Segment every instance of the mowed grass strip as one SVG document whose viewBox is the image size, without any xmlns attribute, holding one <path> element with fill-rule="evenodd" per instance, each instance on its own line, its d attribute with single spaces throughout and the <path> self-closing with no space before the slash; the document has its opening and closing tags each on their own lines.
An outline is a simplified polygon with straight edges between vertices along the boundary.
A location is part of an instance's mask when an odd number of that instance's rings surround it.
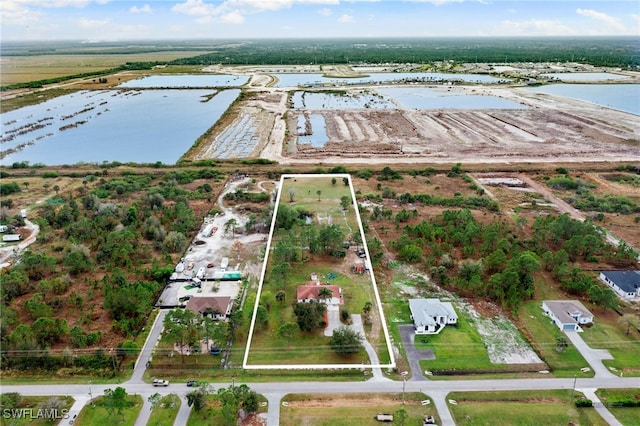
<svg viewBox="0 0 640 426">
<path fill-rule="evenodd" d="M 181 405 L 181 401 L 177 394 L 170 394 L 162 397 L 160 401 L 152 411 L 147 425 L 158 426 L 172 426 L 174 422 Z"/>
<path fill-rule="evenodd" d="M 640 388 L 635 389 L 597 389 L 596 394 L 602 403 L 606 405 L 608 409 L 621 424 L 626 425 L 640 425 L 640 407 L 616 407 L 616 402 L 625 399 L 636 400 L 634 401 L 640 400 Z"/>
<path fill-rule="evenodd" d="M 103 406 L 103 397 L 94 398 L 94 404 L 89 403 L 84 406 L 73 425 L 82 426 L 99 426 L 122 425 L 127 426 L 134 425 L 142 407 L 143 401 L 141 396 L 137 395 L 128 395 L 127 399 L 131 406 L 123 410 L 121 414 L 114 413 L 113 415 Z"/>
<path fill-rule="evenodd" d="M 519 317 L 518 326 L 542 360 L 549 366 L 554 376 L 559 377 L 593 377 L 594 373 L 591 371 L 583 372 L 579 369 L 589 366 L 579 352 L 559 329 L 543 311 L 541 307 L 541 300 L 525 302 L 519 311 Z M 557 339 L 561 337 L 565 338 L 568 346 L 561 352 L 557 351 Z"/>
<path fill-rule="evenodd" d="M 356 426 L 377 425 L 381 424 L 374 419 L 378 413 L 393 414 L 403 408 L 408 413 L 404 425 L 420 425 L 425 416 L 432 415 L 439 425 L 439 418 L 432 402 L 424 406 L 421 402 L 430 399 L 422 393 L 405 393 L 403 402 L 402 394 L 366 394 L 308 395 L 298 394 L 285 396 L 282 400 L 288 404 L 280 408 L 280 426 L 287 426 L 305 425 L 310 426 Z M 394 424 L 401 424 L 394 420 Z"/>
<path fill-rule="evenodd" d="M 606 426 L 607 424 L 593 408 L 577 408 L 571 400 L 572 390 L 552 390 L 548 391 L 512 391 L 490 392 L 452 392 L 446 398 L 455 400 L 456 404 L 449 403 L 449 408 L 456 424 L 460 426 L 486 426 L 499 424 L 503 426 L 515 425 L 522 426 L 557 425 L 578 424 L 583 425 Z M 576 392 L 575 397 L 581 397 L 582 393 Z"/>
<path fill-rule="evenodd" d="M 57 413 L 60 419 L 73 405 L 74 399 L 69 396 L 21 396 L 17 406 L 11 408 L 3 407 L 2 416 L 0 419 L 0 425 L 23 426 L 21 425 L 39 426 L 50 425 L 58 420 L 38 416 L 38 412 L 39 408 L 46 409 L 46 402 L 53 398 L 63 401 L 63 406 Z M 33 411 L 21 411 L 22 418 L 13 415 L 12 410 L 28 410 L 30 409 Z"/>
</svg>

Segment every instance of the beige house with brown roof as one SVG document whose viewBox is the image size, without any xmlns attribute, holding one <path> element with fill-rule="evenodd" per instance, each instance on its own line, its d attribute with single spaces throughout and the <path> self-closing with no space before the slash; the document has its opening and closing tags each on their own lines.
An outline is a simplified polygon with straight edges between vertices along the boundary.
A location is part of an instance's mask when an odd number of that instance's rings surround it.
<svg viewBox="0 0 640 426">
<path fill-rule="evenodd" d="M 194 296 L 188 300 L 185 308 L 190 310 L 203 316 L 208 316 L 216 320 L 224 320 L 228 318 L 231 312 L 233 301 L 230 297 L 216 297 Z"/>
</svg>

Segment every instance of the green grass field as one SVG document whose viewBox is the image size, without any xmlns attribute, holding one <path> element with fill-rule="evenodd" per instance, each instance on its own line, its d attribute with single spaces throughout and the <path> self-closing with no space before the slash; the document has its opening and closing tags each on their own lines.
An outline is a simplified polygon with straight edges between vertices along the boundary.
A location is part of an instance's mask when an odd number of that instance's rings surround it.
<svg viewBox="0 0 640 426">
<path fill-rule="evenodd" d="M 22 426 L 27 425 L 37 426 L 50 425 L 56 421 L 37 414 L 40 407 L 46 409 L 45 405 L 49 399 L 54 398 L 64 401 L 58 415 L 62 418 L 68 411 L 74 403 L 74 399 L 69 396 L 21 396 L 20 401 L 14 409 L 19 410 L 21 418 L 12 416 L 10 411 L 8 412 L 3 411 L 0 420 L 0 425 Z"/>
<path fill-rule="evenodd" d="M 585 329 L 581 336 L 590 347 L 597 349 L 607 349 L 615 359 L 603 361 L 605 366 L 614 368 L 622 373 L 626 376 L 640 376 L 640 358 L 638 355 L 640 352 L 640 333 L 631 326 L 628 336 L 621 324 L 611 324 L 598 319 L 597 315 L 593 326 Z"/>
<path fill-rule="evenodd" d="M 462 426 L 487 426 L 499 424 L 506 426 L 565 425 L 569 424 L 603 426 L 607 424 L 593 408 L 576 408 L 571 399 L 571 390 L 552 390 L 546 391 L 470 392 L 452 392 L 446 398 L 455 400 L 457 404 L 449 404 L 449 408 L 456 424 Z M 577 398 L 580 393 L 576 393 Z"/>
<path fill-rule="evenodd" d="M 101 426 L 122 425 L 129 426 L 134 425 L 135 421 L 139 414 L 143 403 L 142 397 L 138 395 L 129 395 L 128 400 L 132 406 L 123 410 L 121 414 L 110 414 L 103 405 L 103 397 L 98 397 L 94 399 L 94 404 L 88 404 L 84 406 L 73 425 L 82 426 Z"/>
<path fill-rule="evenodd" d="M 181 405 L 181 400 L 176 394 L 171 394 L 163 397 L 157 405 L 152 411 L 151 415 L 148 422 L 148 425 L 153 426 L 172 426 L 174 422 Z"/>
<path fill-rule="evenodd" d="M 394 414 L 403 407 L 407 413 L 405 425 L 415 425 L 420 424 L 424 417 L 430 415 L 439 423 L 436 411 L 432 403 L 423 406 L 421 402 L 430 399 L 421 393 L 405 393 L 403 402 L 402 393 L 383 395 L 376 394 L 320 395 L 287 395 L 282 399 L 289 404 L 280 408 L 280 426 L 296 426 L 300 425 L 317 426 L 356 426 L 377 425 L 381 424 L 373 417 L 379 413 Z M 400 424 L 396 414 L 395 424 Z"/>
<path fill-rule="evenodd" d="M 615 402 L 621 399 L 627 399 L 627 398 L 636 400 L 640 399 L 640 389 L 600 389 L 595 392 L 598 397 L 607 407 L 610 412 L 625 426 L 633 426 L 640 425 L 640 407 L 615 407 Z"/>
</svg>

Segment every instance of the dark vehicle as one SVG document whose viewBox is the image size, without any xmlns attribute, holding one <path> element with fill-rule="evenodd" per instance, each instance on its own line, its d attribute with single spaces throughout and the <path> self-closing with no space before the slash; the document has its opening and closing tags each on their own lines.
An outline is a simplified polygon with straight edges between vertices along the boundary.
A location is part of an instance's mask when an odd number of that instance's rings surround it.
<svg viewBox="0 0 640 426">
<path fill-rule="evenodd" d="M 222 349 L 221 348 L 213 347 L 209 351 L 211 355 L 218 355 L 222 353 Z"/>
<path fill-rule="evenodd" d="M 215 267 L 215 264 L 213 263 L 209 263 L 208 265 L 207 263 L 207 268 L 211 268 Z"/>
<path fill-rule="evenodd" d="M 186 383 L 187 388 L 188 387 L 196 387 L 198 386 L 198 382 L 193 380 L 191 380 Z"/>
<path fill-rule="evenodd" d="M 197 240 L 193 243 L 196 245 L 202 245 L 206 244 L 206 242 L 202 240 Z"/>
<path fill-rule="evenodd" d="M 192 298 L 192 295 L 185 295 L 185 296 L 178 298 L 179 302 L 183 302 L 187 301 Z"/>
</svg>

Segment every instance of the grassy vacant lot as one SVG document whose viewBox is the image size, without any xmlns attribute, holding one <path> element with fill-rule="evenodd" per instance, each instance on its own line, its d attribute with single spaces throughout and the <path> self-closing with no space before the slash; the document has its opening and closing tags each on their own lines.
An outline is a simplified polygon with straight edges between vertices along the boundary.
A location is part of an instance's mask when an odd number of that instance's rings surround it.
<svg viewBox="0 0 640 426">
<path fill-rule="evenodd" d="M 428 415 L 434 416 L 437 425 L 439 421 L 436 410 L 432 403 L 423 406 L 421 402 L 430 399 L 421 393 L 408 393 L 404 394 L 405 404 L 402 403 L 402 393 L 396 394 L 374 395 L 364 394 L 330 395 L 307 395 L 303 394 L 287 395 L 282 399 L 289 404 L 280 408 L 280 426 L 289 426 L 305 425 L 312 426 L 328 425 L 335 426 L 360 426 L 381 424 L 373 418 L 378 413 L 394 414 L 403 407 L 408 415 L 404 424 L 409 425 L 418 425 Z"/>
<path fill-rule="evenodd" d="M 593 348 L 602 349 L 607 349 L 615 359 L 613 360 L 605 360 L 604 363 L 607 367 L 612 367 L 623 372 L 624 376 L 640 376 L 640 357 L 637 356 L 640 352 L 640 333 L 632 327 L 629 327 L 629 334 L 624 333 L 626 329 L 619 324 L 608 321 L 596 314 L 594 325 L 588 328 L 581 335 L 585 341 Z"/>
<path fill-rule="evenodd" d="M 174 422 L 181 405 L 181 400 L 176 394 L 171 394 L 163 397 L 153 410 L 147 424 L 155 426 L 172 426 Z"/>
<path fill-rule="evenodd" d="M 207 396 L 206 405 L 202 410 L 196 411 L 192 409 L 186 426 L 218 425 L 223 425 L 225 424 L 222 412 L 222 407 L 215 394 Z M 258 413 L 266 412 L 268 406 L 264 403 L 268 400 L 258 393 Z M 148 425 L 153 425 L 150 421 Z"/>
<path fill-rule="evenodd" d="M 135 421 L 139 414 L 143 403 L 142 397 L 138 395 L 129 395 L 128 400 L 131 405 L 130 407 L 122 411 L 122 414 L 110 414 L 103 404 L 103 397 L 94 398 L 94 404 L 88 404 L 83 407 L 74 424 L 81 426 L 98 426 L 123 425 L 130 426 L 134 425 Z"/>
<path fill-rule="evenodd" d="M 469 426 L 490 425 L 500 424 L 505 426 L 512 425 L 562 425 L 573 424 L 604 425 L 608 424 L 598 415 L 594 408 L 576 408 L 571 401 L 571 390 L 552 390 L 546 391 L 463 392 L 453 392 L 448 395 L 449 399 L 455 400 L 457 404 L 449 404 L 450 410 L 456 424 Z M 581 395 L 576 392 L 576 397 Z"/>
<path fill-rule="evenodd" d="M 202 52 L 178 51 L 172 52 L 163 52 L 121 54 L 45 55 L 23 56 L 5 56 L 0 64 L 1 85 L 41 80 L 114 68 L 129 62 L 162 62 L 202 54 Z"/>
<path fill-rule="evenodd" d="M 550 318 L 546 316 L 542 310 L 540 301 L 531 301 L 524 304 L 519 311 L 519 328 L 530 341 L 531 345 L 538 354 L 549 366 L 553 374 L 557 377 L 573 377 L 577 374 L 580 377 L 593 377 L 593 371 L 585 373 L 580 371 L 581 368 L 588 367 L 587 363 L 579 352 L 555 325 L 551 322 Z M 568 345 L 563 352 L 558 352 L 556 342 L 558 337 L 564 337 L 567 341 Z"/>
<path fill-rule="evenodd" d="M 33 409 L 33 413 L 25 412 L 21 413 L 25 418 L 11 418 L 10 420 L 6 418 L 7 413 L 3 412 L 0 418 L 0 425 L 23 426 L 21 425 L 41 426 L 53 424 L 51 420 L 44 418 L 36 418 L 38 409 L 46 404 L 49 400 L 54 398 L 65 402 L 61 409 L 67 411 L 63 411 L 68 412 L 75 400 L 69 396 L 21 396 L 21 399 L 16 407 L 12 407 L 17 410 L 28 409 Z M 62 417 L 63 413 L 61 410 L 58 414 Z"/>
<path fill-rule="evenodd" d="M 598 397 L 608 408 L 611 413 L 624 425 L 636 425 L 640 424 L 640 407 L 616 407 L 614 406 L 616 402 L 622 399 L 632 399 L 636 400 L 640 399 L 640 389 L 616 389 L 612 390 L 606 389 L 600 389 L 595 392 Z"/>
</svg>

